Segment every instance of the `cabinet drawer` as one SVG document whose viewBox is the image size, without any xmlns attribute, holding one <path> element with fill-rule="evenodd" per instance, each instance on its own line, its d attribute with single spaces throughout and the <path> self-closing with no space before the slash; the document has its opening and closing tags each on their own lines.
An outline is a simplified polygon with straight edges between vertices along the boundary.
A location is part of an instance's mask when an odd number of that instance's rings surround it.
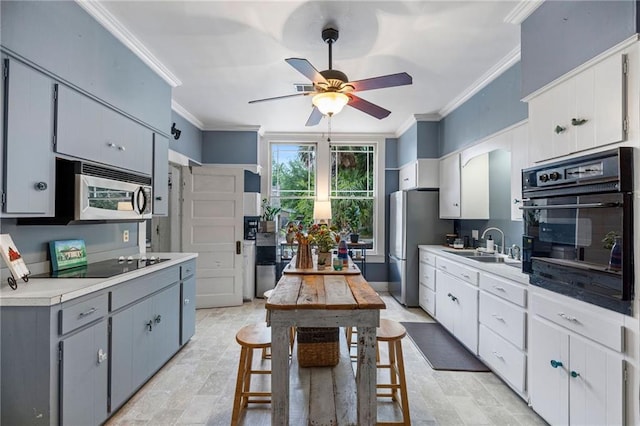
<svg viewBox="0 0 640 426">
<path fill-rule="evenodd" d="M 522 307 L 526 307 L 526 288 L 523 286 L 506 279 L 496 276 L 484 273 L 480 275 L 480 288 L 490 293 L 515 304 Z"/>
<path fill-rule="evenodd" d="M 421 284 L 420 283 L 419 294 L 419 304 L 427 313 L 433 317 L 435 317 L 435 311 L 436 303 L 435 301 L 436 293 L 432 290 Z"/>
<path fill-rule="evenodd" d="M 530 301 L 530 313 L 538 315 L 554 323 L 619 352 L 624 352 L 624 330 L 622 316 L 620 313 L 620 322 L 607 318 L 604 313 L 598 313 L 599 308 L 574 299 L 568 298 L 561 295 L 556 295 L 552 298 L 537 294 L 531 294 Z"/>
<path fill-rule="evenodd" d="M 103 294 L 68 306 L 63 305 L 62 309 L 59 312 L 59 333 L 63 335 L 80 327 L 102 318 L 108 311 L 108 293 Z"/>
<path fill-rule="evenodd" d="M 437 257 L 436 262 L 437 268 L 450 274 L 470 284 L 478 286 L 478 281 L 479 273 L 478 271 L 441 257 Z"/>
<path fill-rule="evenodd" d="M 481 292 L 480 297 L 480 322 L 519 348 L 525 350 L 525 337 L 526 315 L 524 310 L 489 294 Z"/>
<path fill-rule="evenodd" d="M 196 266 L 196 262 L 195 260 L 191 260 L 180 265 L 180 279 L 182 280 L 195 274 Z"/>
<path fill-rule="evenodd" d="M 425 263 L 428 265 L 435 267 L 436 265 L 436 256 L 434 253 L 427 251 L 424 249 L 420 249 L 419 252 L 419 256 L 420 256 L 419 260 L 421 263 Z"/>
<path fill-rule="evenodd" d="M 436 288 L 435 273 L 435 268 L 421 262 L 419 265 L 419 280 L 420 284 L 424 285 L 428 288 L 435 292 Z"/>
<path fill-rule="evenodd" d="M 487 364 L 497 373 L 515 388 L 519 393 L 524 393 L 525 389 L 526 365 L 526 355 L 486 327 L 481 324 L 479 328 L 479 354 L 483 361 Z"/>
<path fill-rule="evenodd" d="M 155 272 L 136 279 L 131 280 L 121 284 L 111 291 L 111 311 L 117 310 L 166 287 L 180 280 L 180 269 L 177 265 L 161 271 Z"/>
</svg>

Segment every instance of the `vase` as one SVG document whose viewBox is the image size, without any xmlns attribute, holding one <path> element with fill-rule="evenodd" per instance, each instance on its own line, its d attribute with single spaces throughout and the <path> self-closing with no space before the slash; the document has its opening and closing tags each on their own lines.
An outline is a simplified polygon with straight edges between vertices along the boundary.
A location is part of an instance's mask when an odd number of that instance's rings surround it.
<svg viewBox="0 0 640 426">
<path fill-rule="evenodd" d="M 318 252 L 318 257 L 317 261 L 318 265 L 331 265 L 331 259 L 332 257 L 331 252 Z"/>
<path fill-rule="evenodd" d="M 622 255 L 622 243 L 620 237 L 615 237 L 614 243 L 611 249 L 610 255 L 609 266 L 609 270 L 614 271 L 621 271 Z"/>
<path fill-rule="evenodd" d="M 287 244 L 293 244 L 294 239 L 296 234 L 294 232 L 290 232 L 286 234 L 285 237 Z"/>
<path fill-rule="evenodd" d="M 296 259 L 296 269 L 311 269 L 313 266 L 313 261 L 312 257 L 311 248 L 308 243 L 299 243 Z"/>
</svg>

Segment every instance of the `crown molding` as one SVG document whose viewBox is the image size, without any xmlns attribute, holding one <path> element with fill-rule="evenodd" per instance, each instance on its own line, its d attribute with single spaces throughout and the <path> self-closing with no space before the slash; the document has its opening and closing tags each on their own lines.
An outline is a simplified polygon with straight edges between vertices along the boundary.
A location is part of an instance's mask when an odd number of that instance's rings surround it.
<svg viewBox="0 0 640 426">
<path fill-rule="evenodd" d="M 425 121 L 439 121 L 443 118 L 440 114 L 436 113 L 428 113 L 424 114 L 414 114 L 409 117 L 398 129 L 393 136 L 396 138 L 400 137 L 403 134 L 415 123 Z"/>
<path fill-rule="evenodd" d="M 91 0 L 75 0 L 78 5 L 82 8 L 108 31 L 121 42 L 145 63 L 149 67 L 172 87 L 182 86 L 182 82 L 148 50 L 144 44 L 139 40 L 106 9 L 99 1 Z"/>
<path fill-rule="evenodd" d="M 520 24 L 539 7 L 540 7 L 545 0 L 522 0 L 517 6 L 513 8 L 509 14 L 504 18 L 504 22 L 507 23 L 518 25 Z"/>
<path fill-rule="evenodd" d="M 258 132 L 262 129 L 260 125 L 239 125 L 233 126 L 222 126 L 206 127 L 201 130 L 206 131 L 243 131 Z"/>
<path fill-rule="evenodd" d="M 515 48 L 500 61 L 496 64 L 451 102 L 438 112 L 443 118 L 464 103 L 498 77 L 514 64 L 520 60 L 520 45 Z"/>
<path fill-rule="evenodd" d="M 171 106 L 172 110 L 198 128 L 199 130 L 203 130 L 204 124 L 192 114 L 174 100 L 171 100 Z"/>
</svg>

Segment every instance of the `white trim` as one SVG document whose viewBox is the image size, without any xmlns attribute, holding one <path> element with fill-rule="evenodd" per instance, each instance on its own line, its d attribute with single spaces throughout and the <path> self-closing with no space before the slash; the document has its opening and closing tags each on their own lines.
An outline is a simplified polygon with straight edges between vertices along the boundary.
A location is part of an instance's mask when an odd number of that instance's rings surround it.
<svg viewBox="0 0 640 426">
<path fill-rule="evenodd" d="M 538 8 L 539 8 L 545 0 L 522 0 L 517 6 L 513 8 L 509 14 L 504 18 L 504 22 L 512 24 L 519 25 Z"/>
<path fill-rule="evenodd" d="M 559 77 L 541 88 L 521 99 L 522 101 L 527 102 L 533 98 L 555 86 L 569 79 L 591 67 L 610 56 L 631 46 L 639 40 L 640 40 L 640 34 L 633 34 L 633 35 L 609 49 L 596 56 L 591 59 Z"/>
<path fill-rule="evenodd" d="M 202 130 L 205 131 L 253 131 L 258 132 L 262 129 L 260 125 L 238 125 L 234 126 L 213 126 L 215 127 L 204 126 Z"/>
<path fill-rule="evenodd" d="M 195 126 L 200 130 L 203 130 L 204 124 L 192 114 L 174 100 L 172 98 L 171 105 L 172 110 Z"/>
<path fill-rule="evenodd" d="M 251 164 L 239 164 L 217 163 L 205 163 L 201 166 L 207 167 L 228 168 L 232 168 L 241 169 L 255 173 L 261 175 L 262 167 L 261 165 Z"/>
<path fill-rule="evenodd" d="M 168 153 L 168 159 L 169 163 L 172 163 L 177 165 L 186 166 L 191 165 L 194 163 L 201 165 L 201 163 L 197 161 L 193 160 L 189 157 L 183 154 L 173 150 L 169 148 Z"/>
<path fill-rule="evenodd" d="M 149 67 L 172 87 L 182 86 L 182 82 L 147 49 L 142 42 L 138 39 L 123 25 L 101 4 L 97 1 L 85 0 L 75 0 L 78 5 L 82 8 L 108 31 L 144 62 Z"/>
<path fill-rule="evenodd" d="M 439 114 L 444 117 L 453 111 L 493 81 L 513 65 L 520 60 L 521 47 L 518 45 L 496 64 L 457 97 L 439 111 Z"/>
<path fill-rule="evenodd" d="M 440 121 L 443 117 L 439 114 L 414 114 L 407 119 L 398 129 L 395 133 L 393 137 L 397 138 L 404 134 L 414 123 L 422 121 Z"/>
</svg>

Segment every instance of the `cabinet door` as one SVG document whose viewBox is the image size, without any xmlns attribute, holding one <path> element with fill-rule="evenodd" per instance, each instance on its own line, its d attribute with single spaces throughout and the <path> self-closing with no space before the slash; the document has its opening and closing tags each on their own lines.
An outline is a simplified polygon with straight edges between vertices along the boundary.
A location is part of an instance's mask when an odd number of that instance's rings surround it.
<svg viewBox="0 0 640 426">
<path fill-rule="evenodd" d="M 465 164 L 461 165 L 460 202 L 461 209 L 460 213 L 460 217 L 464 219 L 489 219 L 489 154 L 486 153 L 475 157 L 470 160 Z"/>
<path fill-rule="evenodd" d="M 195 306 L 196 284 L 195 274 L 184 280 L 182 281 L 181 314 L 181 327 L 180 344 L 183 345 L 195 334 Z"/>
<path fill-rule="evenodd" d="M 411 164 L 406 165 L 400 169 L 399 174 L 399 190 L 406 190 L 415 188 L 417 184 L 416 179 L 416 162 L 409 163 Z"/>
<path fill-rule="evenodd" d="M 60 366 L 60 424 L 71 425 L 94 425 L 101 424 L 107 417 L 108 371 L 108 342 L 107 321 L 102 321 L 60 342 L 61 355 Z"/>
<path fill-rule="evenodd" d="M 530 321 L 528 332 L 528 385 L 531 407 L 550 424 L 569 424 L 569 391 L 568 387 L 569 349 L 569 336 L 565 331 L 549 325 L 541 320 L 535 315 Z"/>
<path fill-rule="evenodd" d="M 552 112 L 548 105 L 552 102 L 550 92 L 545 92 L 532 99 L 528 102 L 529 112 L 529 124 L 528 129 L 529 131 L 528 156 L 531 162 L 538 162 L 550 157 L 552 154 L 552 135 L 555 127 Z"/>
<path fill-rule="evenodd" d="M 572 425 L 605 425 L 624 424 L 624 362 L 621 355 L 609 351 L 596 344 L 581 338 L 571 336 L 570 343 L 569 400 L 570 411 L 569 418 Z"/>
<path fill-rule="evenodd" d="M 153 322 L 153 329 L 151 333 L 153 343 L 150 350 L 148 363 L 152 375 L 158 369 L 178 350 L 180 341 L 180 286 L 176 284 L 172 286 L 152 297 L 153 305 L 151 315 Z"/>
<path fill-rule="evenodd" d="M 596 121 L 594 128 L 595 135 L 594 139 L 597 147 L 626 140 L 627 135 L 623 123 L 627 116 L 626 107 L 627 103 L 625 90 L 627 74 L 624 64 L 627 60 L 626 55 L 614 55 L 594 66 L 594 78 L 595 82 L 593 86 L 594 94 L 594 121 Z"/>
<path fill-rule="evenodd" d="M 452 283 L 453 284 L 451 293 L 455 299 L 454 302 L 457 306 L 457 314 L 454 318 L 454 336 L 472 352 L 477 355 L 478 351 L 478 289 L 460 280 L 455 279 Z"/>
<path fill-rule="evenodd" d="M 454 284 L 455 278 L 440 270 L 436 270 L 436 280 L 438 288 L 436 292 L 436 304 L 435 308 L 437 313 L 436 318 L 439 323 L 453 334 L 455 333 L 454 327 L 455 319 L 459 312 L 457 304 L 454 299 L 455 295 Z"/>
<path fill-rule="evenodd" d="M 53 216 L 55 207 L 55 161 L 52 150 L 53 142 L 53 81 L 44 75 L 17 61 L 6 59 L 4 63 L 7 83 L 5 109 L 6 119 L 5 126 L 4 191 L 6 198 L 3 216 Z"/>
<path fill-rule="evenodd" d="M 153 153 L 153 215 L 158 216 L 167 216 L 169 207 L 168 200 L 168 148 L 169 144 L 168 139 L 158 134 L 154 134 Z"/>
<path fill-rule="evenodd" d="M 459 154 L 455 154 L 440 160 L 439 177 L 440 186 L 439 197 L 439 209 L 441 218 L 459 218 L 461 213 L 460 206 L 460 158 Z"/>
<path fill-rule="evenodd" d="M 63 85 L 58 85 L 57 105 L 56 146 L 56 152 L 113 166 L 136 171 L 148 175 L 152 175 L 152 132 L 135 122 L 98 102 Z"/>
</svg>

